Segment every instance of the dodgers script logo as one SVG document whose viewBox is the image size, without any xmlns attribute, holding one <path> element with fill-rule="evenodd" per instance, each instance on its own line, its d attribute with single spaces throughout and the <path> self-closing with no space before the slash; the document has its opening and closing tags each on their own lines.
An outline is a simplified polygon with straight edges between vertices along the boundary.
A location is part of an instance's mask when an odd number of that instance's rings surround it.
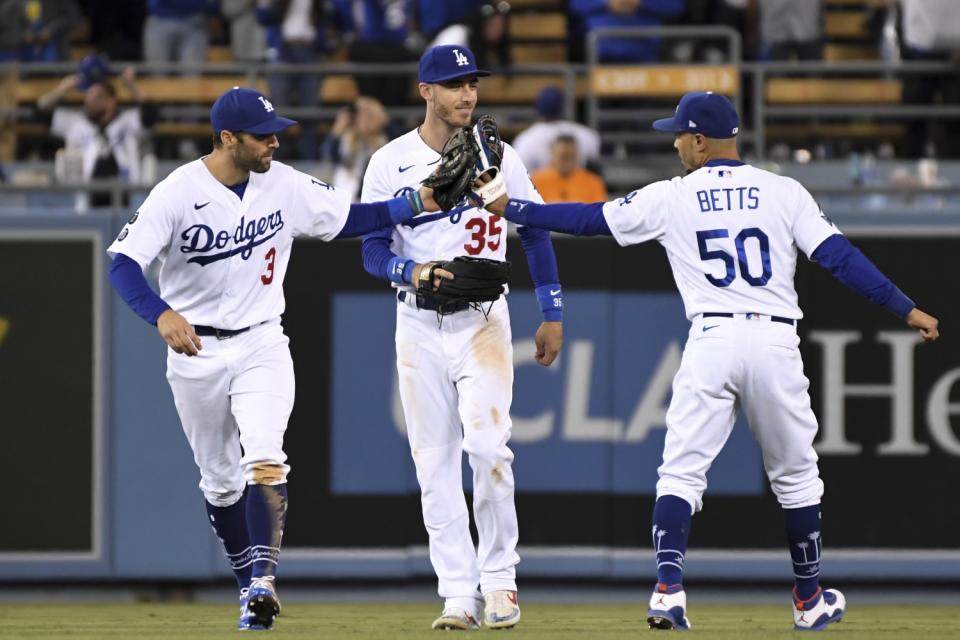
<svg viewBox="0 0 960 640">
<path fill-rule="evenodd" d="M 196 263 L 202 266 L 240 254 L 243 260 L 249 259 L 254 248 L 274 237 L 284 225 L 280 209 L 256 220 L 245 221 L 243 216 L 232 234 L 226 230 L 215 231 L 205 224 L 196 224 L 184 230 L 180 237 L 187 243 L 180 247 L 180 251 L 185 254 L 196 253 L 205 254 L 192 257 L 186 262 Z M 231 241 L 235 244 L 232 248 L 216 253 L 209 253 L 215 250 L 226 248 Z"/>
</svg>

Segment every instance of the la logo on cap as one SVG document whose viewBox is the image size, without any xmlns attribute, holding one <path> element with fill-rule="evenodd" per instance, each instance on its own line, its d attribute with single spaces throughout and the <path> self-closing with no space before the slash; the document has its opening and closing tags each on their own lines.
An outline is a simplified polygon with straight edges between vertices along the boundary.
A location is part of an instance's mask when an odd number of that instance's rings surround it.
<svg viewBox="0 0 960 640">
<path fill-rule="evenodd" d="M 259 99 L 263 105 L 266 112 L 273 112 L 274 108 L 272 104 L 266 97 L 262 96 L 258 96 L 258 100 Z"/>
<path fill-rule="evenodd" d="M 457 49 L 453 49 L 453 54 L 454 52 L 456 62 L 458 66 L 469 66 L 469 61 L 467 57 Z"/>
</svg>

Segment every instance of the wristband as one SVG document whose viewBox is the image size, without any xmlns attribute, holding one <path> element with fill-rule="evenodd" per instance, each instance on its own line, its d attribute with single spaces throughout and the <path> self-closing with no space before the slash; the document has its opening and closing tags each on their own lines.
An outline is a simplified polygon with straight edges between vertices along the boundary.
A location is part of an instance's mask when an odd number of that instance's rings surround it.
<svg viewBox="0 0 960 640">
<path fill-rule="evenodd" d="M 399 284 L 409 284 L 413 267 L 415 265 L 414 261 L 400 256 L 395 256 L 388 261 L 386 274 L 388 279 L 392 282 Z"/>
<path fill-rule="evenodd" d="M 418 191 L 410 191 L 401 196 L 387 201 L 390 220 L 395 225 L 401 224 L 411 219 L 415 216 L 424 211 L 424 206 Z"/>
<path fill-rule="evenodd" d="M 563 305 L 561 284 L 550 284 L 537 287 L 535 291 L 545 321 L 557 322 L 562 321 L 562 313 Z"/>
</svg>

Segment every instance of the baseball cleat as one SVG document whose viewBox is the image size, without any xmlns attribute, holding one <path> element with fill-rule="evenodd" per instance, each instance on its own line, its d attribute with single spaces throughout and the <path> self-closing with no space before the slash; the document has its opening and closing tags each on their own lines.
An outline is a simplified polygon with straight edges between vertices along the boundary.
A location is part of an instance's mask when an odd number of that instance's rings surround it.
<svg viewBox="0 0 960 640">
<path fill-rule="evenodd" d="M 281 606 L 275 590 L 274 580 L 272 576 L 252 579 L 247 595 L 247 609 L 252 616 L 250 630 L 261 629 L 270 629 L 281 610 Z"/>
<path fill-rule="evenodd" d="M 264 630 L 267 628 L 257 623 L 254 614 L 248 609 L 249 597 L 249 588 L 243 588 L 240 593 L 240 617 L 236 628 L 241 631 L 254 630 Z"/>
<path fill-rule="evenodd" d="M 478 630 L 480 626 L 476 618 L 472 615 L 463 609 L 458 607 L 447 607 L 442 612 L 440 616 L 432 624 L 432 629 L 437 630 Z"/>
<path fill-rule="evenodd" d="M 658 583 L 650 599 L 647 621 L 650 629 L 673 630 L 683 631 L 689 630 L 692 626 L 685 614 L 686 604 L 686 595 L 681 584 L 669 585 Z"/>
<path fill-rule="evenodd" d="M 833 589 L 824 590 L 818 587 L 817 592 L 807 600 L 799 600 L 795 588 L 793 594 L 794 629 L 798 631 L 822 631 L 831 623 L 841 621 L 845 613 L 846 603 L 845 598 L 840 591 Z"/>
<path fill-rule="evenodd" d="M 500 590 L 489 593 L 484 596 L 485 603 L 484 622 L 485 626 L 492 629 L 499 629 L 512 628 L 519 622 L 521 615 L 516 591 Z"/>
</svg>

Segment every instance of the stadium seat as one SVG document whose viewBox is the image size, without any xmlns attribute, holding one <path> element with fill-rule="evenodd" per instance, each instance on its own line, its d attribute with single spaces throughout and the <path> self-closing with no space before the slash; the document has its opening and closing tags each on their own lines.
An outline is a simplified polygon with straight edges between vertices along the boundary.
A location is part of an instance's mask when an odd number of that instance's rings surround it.
<svg viewBox="0 0 960 640">
<path fill-rule="evenodd" d="M 767 80 L 765 88 L 765 95 L 767 104 L 849 104 L 853 103 L 874 104 L 892 104 L 901 102 L 903 86 L 901 81 L 888 79 L 814 78 L 772 78 Z"/>
</svg>

